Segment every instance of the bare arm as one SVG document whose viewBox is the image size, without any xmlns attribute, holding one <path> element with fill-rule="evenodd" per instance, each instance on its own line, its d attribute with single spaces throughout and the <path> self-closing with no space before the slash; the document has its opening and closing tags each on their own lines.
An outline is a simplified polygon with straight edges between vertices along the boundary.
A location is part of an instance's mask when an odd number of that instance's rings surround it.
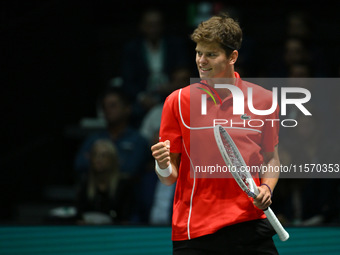
<svg viewBox="0 0 340 255">
<path fill-rule="evenodd" d="M 280 171 L 274 172 L 273 169 L 277 170 L 280 169 L 280 162 L 278 152 L 278 146 L 276 146 L 274 151 L 272 152 L 267 152 L 263 153 L 264 161 L 263 166 L 269 170 L 263 174 L 261 178 L 261 184 L 267 184 L 258 187 L 259 191 L 259 192 L 258 196 L 254 200 L 254 204 L 260 209 L 265 209 L 270 206 L 272 202 L 271 198 L 271 194 L 270 190 L 273 192 L 278 181 Z M 269 188 L 266 186 L 268 184 Z"/>
<path fill-rule="evenodd" d="M 172 170 L 171 174 L 167 177 L 162 177 L 164 176 L 159 175 L 157 171 L 155 171 L 158 176 L 158 177 L 162 183 L 169 186 L 175 183 L 177 179 L 178 175 L 178 171 L 180 163 L 180 154 L 178 153 L 170 153 L 170 144 L 170 141 L 160 142 L 156 144 L 151 147 L 152 154 L 161 169 L 165 169 L 170 166 L 171 163 Z"/>
</svg>

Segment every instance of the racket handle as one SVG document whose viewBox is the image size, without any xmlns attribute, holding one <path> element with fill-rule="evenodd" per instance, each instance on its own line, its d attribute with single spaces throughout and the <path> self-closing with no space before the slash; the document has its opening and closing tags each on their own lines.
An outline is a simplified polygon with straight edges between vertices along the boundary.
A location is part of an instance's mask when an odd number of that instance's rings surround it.
<svg viewBox="0 0 340 255">
<path fill-rule="evenodd" d="M 281 241 L 285 241 L 288 240 L 289 236 L 289 234 L 283 227 L 280 222 L 277 218 L 273 211 L 272 211 L 270 207 L 268 207 L 264 212 L 267 217 L 268 220 L 274 229 L 277 233 Z"/>
</svg>

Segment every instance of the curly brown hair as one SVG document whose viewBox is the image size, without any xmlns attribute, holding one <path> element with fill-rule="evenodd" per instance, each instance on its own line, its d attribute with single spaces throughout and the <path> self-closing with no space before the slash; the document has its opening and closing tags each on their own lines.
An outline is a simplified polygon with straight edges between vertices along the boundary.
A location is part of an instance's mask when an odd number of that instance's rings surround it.
<svg viewBox="0 0 340 255">
<path fill-rule="evenodd" d="M 217 16 L 213 16 L 208 20 L 200 23 L 191 35 L 191 39 L 196 43 L 200 42 L 211 43 L 216 42 L 220 44 L 225 51 L 227 55 L 231 54 L 233 50 L 239 50 L 241 46 L 242 40 L 242 31 L 240 27 L 239 23 L 229 16 L 224 13 Z"/>
</svg>

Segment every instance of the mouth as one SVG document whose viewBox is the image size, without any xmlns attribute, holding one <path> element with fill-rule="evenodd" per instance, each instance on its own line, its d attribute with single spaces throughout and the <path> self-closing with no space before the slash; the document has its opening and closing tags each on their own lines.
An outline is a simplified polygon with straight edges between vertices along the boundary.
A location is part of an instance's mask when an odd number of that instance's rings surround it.
<svg viewBox="0 0 340 255">
<path fill-rule="evenodd" d="M 212 68 L 206 68 L 200 67 L 199 70 L 200 68 L 200 72 L 205 73 L 206 73 L 212 70 Z"/>
</svg>

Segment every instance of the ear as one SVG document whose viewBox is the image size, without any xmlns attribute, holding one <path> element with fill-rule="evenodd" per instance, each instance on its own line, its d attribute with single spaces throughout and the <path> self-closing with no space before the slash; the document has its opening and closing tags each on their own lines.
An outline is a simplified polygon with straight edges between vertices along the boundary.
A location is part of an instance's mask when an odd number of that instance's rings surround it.
<svg viewBox="0 0 340 255">
<path fill-rule="evenodd" d="M 239 51 L 235 50 L 230 54 L 229 60 L 229 64 L 234 65 L 236 63 L 238 56 L 238 52 Z"/>
</svg>

